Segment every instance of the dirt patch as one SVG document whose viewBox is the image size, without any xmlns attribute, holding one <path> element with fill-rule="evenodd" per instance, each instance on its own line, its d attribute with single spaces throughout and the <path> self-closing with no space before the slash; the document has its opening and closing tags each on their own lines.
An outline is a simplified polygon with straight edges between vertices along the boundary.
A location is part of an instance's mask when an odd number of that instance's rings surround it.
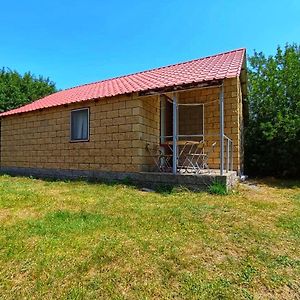
<svg viewBox="0 0 300 300">
<path fill-rule="evenodd" d="M 40 213 L 30 208 L 18 209 L 18 210 L 2 208 L 1 210 L 0 208 L 0 221 L 2 224 L 9 223 L 7 224 L 15 223 L 16 221 L 37 218 L 40 216 Z"/>
<path fill-rule="evenodd" d="M 4 222 L 8 221 L 6 220 L 9 219 L 11 215 L 11 211 L 12 210 L 3 208 L 1 209 L 0 210 L 0 222 L 6 223 Z"/>
</svg>

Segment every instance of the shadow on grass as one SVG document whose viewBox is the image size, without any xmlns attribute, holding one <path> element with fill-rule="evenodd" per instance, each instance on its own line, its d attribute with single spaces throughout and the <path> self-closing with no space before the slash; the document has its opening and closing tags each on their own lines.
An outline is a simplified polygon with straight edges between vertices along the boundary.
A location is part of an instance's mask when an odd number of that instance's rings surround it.
<svg viewBox="0 0 300 300">
<path fill-rule="evenodd" d="M 198 193 L 201 191 L 195 191 L 183 186 L 170 185 L 166 184 L 160 184 L 150 185 L 140 183 L 135 181 L 128 177 L 123 179 L 119 180 L 93 179 L 95 178 L 89 179 L 80 179 L 87 182 L 91 184 L 99 184 L 99 183 L 108 185 L 109 186 L 124 186 L 139 190 L 146 192 L 152 192 L 157 193 L 163 195 L 170 195 L 170 194 L 186 192 L 193 193 Z"/>
<path fill-rule="evenodd" d="M 32 176 L 8 174 L 0 174 L 3 176 L 12 177 L 16 177 L 16 178 L 20 177 L 39 180 L 50 183 L 61 182 L 69 183 L 73 182 L 83 183 L 87 183 L 91 185 L 104 184 L 112 187 L 125 186 L 130 188 L 147 192 L 152 192 L 157 193 L 163 195 L 168 195 L 176 193 L 186 192 L 193 193 L 199 193 L 204 191 L 195 191 L 183 186 L 177 186 L 165 184 L 156 184 L 151 186 L 137 182 L 128 177 L 123 178 L 118 180 L 101 178 L 88 177 L 66 178 L 62 178 L 42 176 Z"/>
<path fill-rule="evenodd" d="M 268 177 L 258 177 L 256 178 L 252 177 L 247 180 L 246 183 L 254 184 L 263 184 L 268 186 L 269 187 L 281 189 L 295 189 L 300 188 L 300 178 L 298 179 L 293 178 L 293 179 L 282 178 Z"/>
</svg>

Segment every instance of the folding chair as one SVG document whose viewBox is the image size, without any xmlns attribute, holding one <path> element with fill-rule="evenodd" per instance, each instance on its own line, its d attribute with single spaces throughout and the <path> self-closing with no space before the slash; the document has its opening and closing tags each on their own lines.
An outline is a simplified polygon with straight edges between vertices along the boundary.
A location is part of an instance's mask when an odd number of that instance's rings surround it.
<svg viewBox="0 0 300 300">
<path fill-rule="evenodd" d="M 172 170 L 172 166 L 171 164 L 173 155 L 171 154 L 166 154 L 164 153 L 165 151 L 164 147 L 160 145 L 155 145 L 151 148 L 149 143 L 147 143 L 146 148 L 150 155 L 153 159 L 155 163 L 156 166 L 160 172 L 169 172 Z"/>
<path fill-rule="evenodd" d="M 214 151 L 215 145 L 216 147 L 217 142 L 216 142 L 212 143 L 212 144 L 209 149 L 205 154 L 205 151 L 201 157 L 201 165 L 200 170 L 204 170 L 204 169 L 208 170 L 208 172 L 210 171 L 208 163 L 209 159 L 211 155 Z"/>
<path fill-rule="evenodd" d="M 215 142 L 213 143 L 207 152 L 205 152 L 205 147 L 206 143 L 202 141 L 200 141 L 196 148 L 191 148 L 191 152 L 190 150 L 186 157 L 188 164 L 188 166 L 187 171 L 191 173 L 199 173 L 203 170 L 205 170 L 205 169 L 209 171 L 209 167 L 208 162 L 211 155 L 214 151 L 214 149 L 217 143 Z"/>
<path fill-rule="evenodd" d="M 195 173 L 197 170 L 198 166 L 197 161 L 198 163 L 199 158 L 203 153 L 204 141 L 200 140 L 202 141 L 197 142 L 193 141 L 187 141 L 184 146 L 184 148 L 186 151 L 185 153 L 183 150 L 181 155 L 185 158 L 183 160 L 182 167 L 181 167 L 184 172 L 191 173 Z"/>
</svg>

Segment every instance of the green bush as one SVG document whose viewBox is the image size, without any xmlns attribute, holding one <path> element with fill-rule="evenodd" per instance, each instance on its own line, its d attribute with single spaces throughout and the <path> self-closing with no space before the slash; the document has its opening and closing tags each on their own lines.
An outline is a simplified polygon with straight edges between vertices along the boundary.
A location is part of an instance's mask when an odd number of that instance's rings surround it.
<svg viewBox="0 0 300 300">
<path fill-rule="evenodd" d="M 208 188 L 208 192 L 211 194 L 220 195 L 227 195 L 228 193 L 227 189 L 225 184 L 218 181 L 214 181 Z"/>
</svg>

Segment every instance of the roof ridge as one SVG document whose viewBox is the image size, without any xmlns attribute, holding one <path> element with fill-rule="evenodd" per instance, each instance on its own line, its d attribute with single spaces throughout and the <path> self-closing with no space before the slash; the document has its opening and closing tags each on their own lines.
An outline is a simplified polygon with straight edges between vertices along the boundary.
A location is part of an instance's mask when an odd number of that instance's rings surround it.
<svg viewBox="0 0 300 300">
<path fill-rule="evenodd" d="M 244 51 L 247 49 L 244 47 L 243 47 L 232 50 L 218 53 L 218 54 L 209 55 L 207 56 L 189 60 L 188 61 L 184 61 L 177 63 L 172 64 L 147 70 L 140 71 L 124 75 L 114 77 L 105 79 L 83 84 L 72 87 L 56 92 L 57 93 L 65 91 L 74 89 L 80 87 L 97 84 L 100 83 L 113 80 L 127 77 L 140 74 L 163 69 L 171 67 L 185 64 L 200 60 L 204 60 L 205 59 L 222 55 L 242 50 Z"/>
</svg>

